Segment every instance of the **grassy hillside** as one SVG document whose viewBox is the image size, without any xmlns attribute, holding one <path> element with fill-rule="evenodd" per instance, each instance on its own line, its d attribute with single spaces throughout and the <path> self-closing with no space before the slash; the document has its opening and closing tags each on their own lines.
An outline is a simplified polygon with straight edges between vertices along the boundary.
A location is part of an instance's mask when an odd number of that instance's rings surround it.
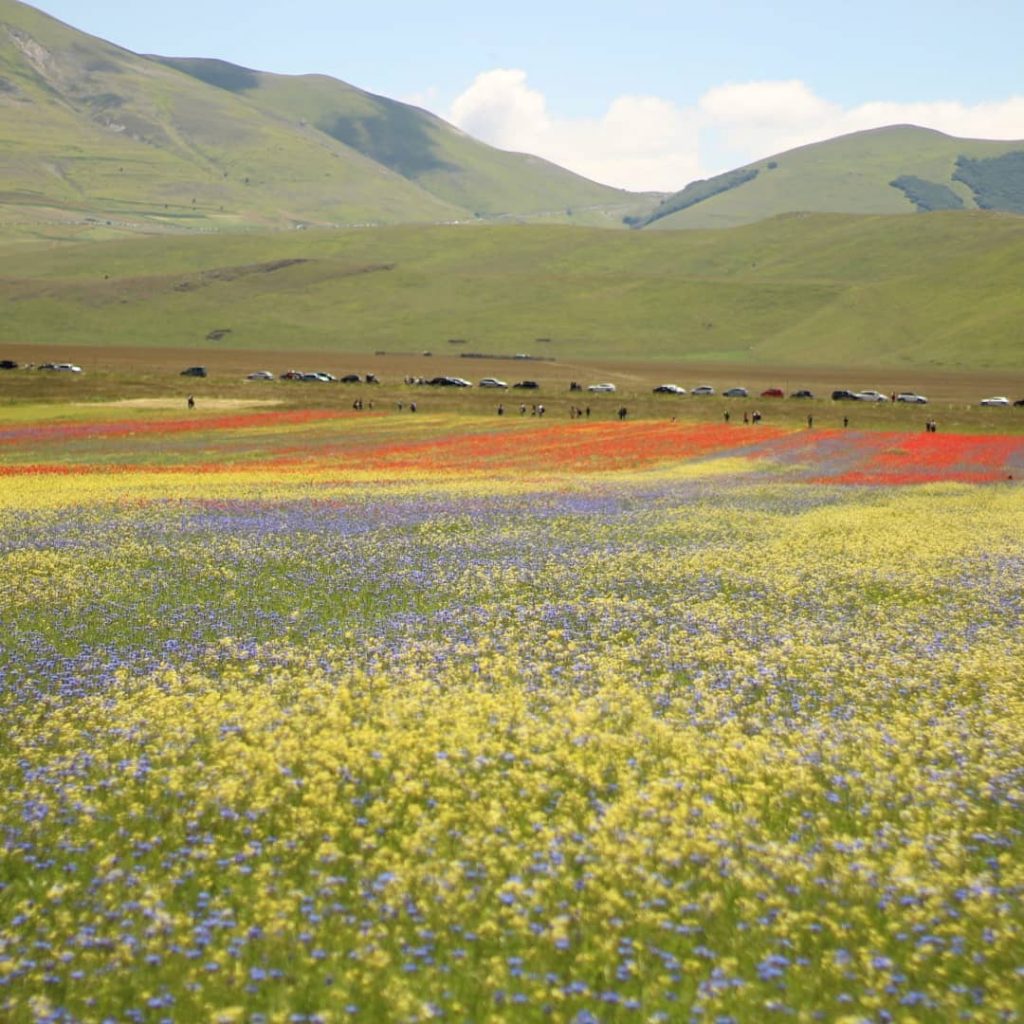
<svg viewBox="0 0 1024 1024">
<path fill-rule="evenodd" d="M 871 214 L 910 213 L 923 209 L 994 209 L 1020 212 L 1024 205 L 1024 142 L 1000 142 L 959 139 L 930 130 L 903 125 L 856 133 L 800 148 L 768 158 L 704 182 L 693 183 L 664 201 L 647 217 L 636 220 L 635 225 L 661 229 L 678 228 L 730 227 L 789 212 L 830 212 Z M 1007 160 L 1004 154 L 1019 153 L 1023 155 Z"/>
<path fill-rule="evenodd" d="M 252 105 L 299 125 L 312 127 L 358 151 L 417 184 L 436 197 L 479 216 L 544 216 L 564 220 L 578 220 L 590 214 L 597 223 L 619 224 L 624 211 L 653 200 L 595 183 L 536 157 L 494 149 L 470 137 L 427 111 L 364 91 L 324 75 L 286 76 L 251 71 L 218 61 L 156 57 L 160 61 L 208 83 L 235 93 Z"/>
<path fill-rule="evenodd" d="M 367 94 L 330 78 L 263 75 L 217 61 L 161 61 L 143 57 L 82 33 L 16 0 L 0 0 L 0 133 L 5 158 L 0 186 L 0 235 L 103 238 L 133 231 L 230 231 L 301 226 L 470 220 L 477 214 L 572 219 L 617 225 L 628 208 L 650 200 L 596 184 L 531 157 L 497 151 L 467 138 L 424 111 Z"/>
<path fill-rule="evenodd" d="M 579 358 L 734 361 L 738 364 L 1012 367 L 1021 361 L 1024 302 L 1018 271 L 1024 263 L 1024 218 L 962 211 L 918 217 L 789 216 L 729 231 L 616 232 L 566 227 L 421 227 L 130 240 L 60 246 L 20 245 L 16 261 L 0 248 L 7 274 L 0 278 L 0 341 L 135 346 L 193 346 L 197 354 L 230 347 L 286 352 L 293 348 L 362 352 L 525 352 L 566 361 Z M 448 348 L 452 338 L 465 339 L 465 349 Z"/>
</svg>

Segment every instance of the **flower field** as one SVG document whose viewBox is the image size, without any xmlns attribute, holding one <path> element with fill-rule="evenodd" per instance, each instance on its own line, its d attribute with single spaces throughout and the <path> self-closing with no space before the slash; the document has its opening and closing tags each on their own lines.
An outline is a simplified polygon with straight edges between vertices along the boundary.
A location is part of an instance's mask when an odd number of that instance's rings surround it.
<svg viewBox="0 0 1024 1024">
<path fill-rule="evenodd" d="M 1022 439 L 779 431 L 680 423 L 579 423 L 280 412 L 226 417 L 0 424 L 0 1013 L 7 1022 L 666 1021 L 1010 1022 L 1024 1019 L 1024 527 Z"/>
</svg>

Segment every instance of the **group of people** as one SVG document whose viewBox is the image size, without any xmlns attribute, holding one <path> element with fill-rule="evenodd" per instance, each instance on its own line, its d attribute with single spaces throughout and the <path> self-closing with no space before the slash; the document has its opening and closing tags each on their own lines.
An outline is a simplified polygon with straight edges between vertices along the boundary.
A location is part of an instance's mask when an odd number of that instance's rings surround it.
<svg viewBox="0 0 1024 1024">
<path fill-rule="evenodd" d="M 756 409 L 753 413 L 743 412 L 743 422 L 747 424 L 751 423 L 756 424 L 760 422 L 762 418 L 762 414 Z M 729 423 L 731 419 L 731 414 L 729 410 L 724 410 L 723 417 L 725 422 Z"/>
</svg>

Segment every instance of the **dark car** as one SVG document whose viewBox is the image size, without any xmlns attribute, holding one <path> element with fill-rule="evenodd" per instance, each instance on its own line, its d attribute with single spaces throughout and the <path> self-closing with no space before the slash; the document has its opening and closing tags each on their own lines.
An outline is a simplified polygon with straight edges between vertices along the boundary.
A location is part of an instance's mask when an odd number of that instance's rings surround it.
<svg viewBox="0 0 1024 1024">
<path fill-rule="evenodd" d="M 791 393 L 790 397 L 800 399 L 812 399 L 814 396 L 810 390 L 805 389 L 801 389 Z"/>
<path fill-rule="evenodd" d="M 512 385 L 513 388 L 524 389 L 535 389 L 539 388 L 539 384 L 535 381 L 531 380 L 523 380 Z"/>
<path fill-rule="evenodd" d="M 858 400 L 857 395 L 851 391 L 843 389 L 833 390 L 831 394 L 832 401 L 841 401 L 845 400 L 856 401 Z"/>
<path fill-rule="evenodd" d="M 341 383 L 360 383 L 362 378 L 357 374 L 346 374 L 339 378 Z"/>
<path fill-rule="evenodd" d="M 462 387 L 472 387 L 471 382 L 456 376 L 439 376 L 429 380 L 427 384 L 435 386 Z"/>
<path fill-rule="evenodd" d="M 180 375 L 190 377 L 207 377 L 207 369 L 202 366 L 192 366 L 181 371 Z"/>
<path fill-rule="evenodd" d="M 1024 407 L 1024 398 L 1013 401 L 1013 406 L 1018 407 Z"/>
<path fill-rule="evenodd" d="M 8 359 L 0 360 L 0 369 L 10 370 L 18 368 L 18 363 L 12 360 Z"/>
<path fill-rule="evenodd" d="M 765 397 L 780 398 L 784 397 L 784 393 L 782 389 L 778 388 L 769 388 L 760 393 L 760 397 Z"/>
</svg>

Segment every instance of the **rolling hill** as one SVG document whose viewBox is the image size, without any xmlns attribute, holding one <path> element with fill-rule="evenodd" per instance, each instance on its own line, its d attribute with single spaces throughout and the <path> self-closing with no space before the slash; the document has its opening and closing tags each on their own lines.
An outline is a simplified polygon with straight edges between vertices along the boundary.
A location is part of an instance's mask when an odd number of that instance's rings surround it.
<svg viewBox="0 0 1024 1024">
<path fill-rule="evenodd" d="M 682 228 L 732 227 L 791 212 L 895 214 L 919 211 L 984 209 L 1024 213 L 1024 143 L 961 139 L 919 127 L 904 125 L 859 132 L 792 150 L 696 183 L 666 198 L 646 216 L 630 218 L 632 226 L 663 229 Z"/>
<path fill-rule="evenodd" d="M 0 246 L 1 343 L 34 343 L 50 354 L 61 344 L 184 347 L 200 354 L 222 348 L 351 352 L 528 353 L 570 364 L 573 359 L 733 362 L 740 365 L 830 365 L 975 369 L 1020 367 L 1024 297 L 1019 280 L 1024 258 L 1024 217 L 961 210 L 926 216 L 789 215 L 730 230 L 619 232 L 563 226 L 397 226 L 373 230 L 321 230 L 90 241 L 57 246 L 23 241 Z M 465 347 L 448 348 L 448 339 L 463 339 Z"/>
<path fill-rule="evenodd" d="M 372 95 L 323 76 L 288 77 L 262 74 L 215 61 L 158 59 L 141 56 L 78 31 L 16 0 L 0 0 L 0 135 L 5 151 L 0 189 L 0 233 L 102 237 L 134 230 L 248 230 L 254 228 L 448 221 L 482 218 L 575 220 L 614 224 L 631 208 L 649 206 L 651 199 L 600 185 L 531 156 L 502 152 L 471 139 L 423 110 Z"/>
</svg>

